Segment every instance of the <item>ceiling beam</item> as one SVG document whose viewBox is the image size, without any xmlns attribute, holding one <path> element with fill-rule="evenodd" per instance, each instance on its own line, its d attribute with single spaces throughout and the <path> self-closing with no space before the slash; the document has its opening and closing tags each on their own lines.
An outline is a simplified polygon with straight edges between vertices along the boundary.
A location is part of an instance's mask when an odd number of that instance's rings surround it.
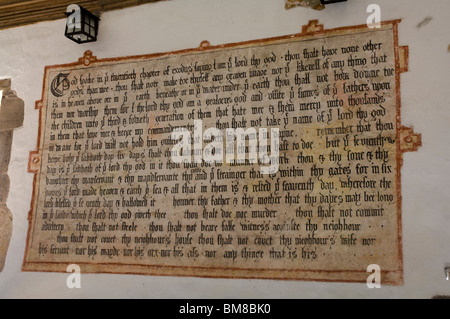
<svg viewBox="0 0 450 319">
<path fill-rule="evenodd" d="M 99 16 L 102 12 L 130 7 L 152 2 L 163 1 L 161 0 L 18 0 L 0 0 L 0 30 L 10 28 L 22 26 L 40 22 L 56 20 L 65 18 L 65 12 L 68 5 L 72 3 L 80 5 L 95 14 Z"/>
</svg>

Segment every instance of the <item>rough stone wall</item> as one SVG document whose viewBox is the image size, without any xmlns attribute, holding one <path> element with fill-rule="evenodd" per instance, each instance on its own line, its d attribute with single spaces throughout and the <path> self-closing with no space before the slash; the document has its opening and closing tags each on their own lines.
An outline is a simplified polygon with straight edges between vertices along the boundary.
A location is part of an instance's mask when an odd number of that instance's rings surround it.
<svg viewBox="0 0 450 319">
<path fill-rule="evenodd" d="M 8 174 L 8 168 L 10 160 L 12 140 L 13 136 L 13 129 L 22 126 L 24 117 L 24 103 L 11 88 L 11 79 L 0 80 L 0 90 L 2 90 L 2 98 L 0 106 L 0 271 L 2 271 L 4 266 L 12 231 L 12 215 L 6 204 L 8 197 L 10 182 Z"/>
</svg>

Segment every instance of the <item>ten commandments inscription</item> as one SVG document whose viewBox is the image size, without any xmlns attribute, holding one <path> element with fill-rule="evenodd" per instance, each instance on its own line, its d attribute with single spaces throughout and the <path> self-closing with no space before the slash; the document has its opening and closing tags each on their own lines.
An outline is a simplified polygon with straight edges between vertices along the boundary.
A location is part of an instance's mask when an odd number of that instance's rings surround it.
<svg viewBox="0 0 450 319">
<path fill-rule="evenodd" d="M 214 47 L 205 42 L 197 49 L 144 56 L 97 60 L 89 51 L 78 63 L 46 67 L 42 101 L 36 102 L 41 114 L 38 148 L 30 157 L 30 170 L 36 174 L 26 253 L 23 268 L 28 271 L 64 271 L 68 263 L 79 263 L 83 272 L 101 272 L 216 277 L 261 278 L 364 282 L 367 277 L 366 269 L 369 264 L 380 264 L 383 283 L 402 284 L 401 215 L 400 171 L 403 151 L 417 149 L 421 138 L 400 125 L 400 73 L 407 70 L 407 48 L 397 46 L 397 21 L 384 22 L 379 30 L 360 26 L 327 30 L 313 20 L 301 34 Z"/>
</svg>

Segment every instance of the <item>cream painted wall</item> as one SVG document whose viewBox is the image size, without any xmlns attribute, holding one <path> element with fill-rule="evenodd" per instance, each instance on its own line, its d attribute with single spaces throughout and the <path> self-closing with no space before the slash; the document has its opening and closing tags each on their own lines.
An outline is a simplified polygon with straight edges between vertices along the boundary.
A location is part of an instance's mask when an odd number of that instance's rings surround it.
<svg viewBox="0 0 450 319">
<path fill-rule="evenodd" d="M 308 20 L 317 19 L 328 28 L 367 23 L 366 8 L 373 0 L 350 0 L 345 3 L 330 5 L 322 12 L 298 7 L 285 11 L 283 0 L 171 0 L 117 11 L 104 13 L 101 17 L 99 41 L 95 43 L 78 45 L 63 37 L 65 20 L 41 23 L 29 26 L 0 31 L 0 78 L 11 77 L 13 88 L 25 102 L 25 119 L 23 127 L 15 130 L 10 167 L 11 185 L 8 205 L 14 216 L 14 229 L 5 267 L 0 276 L 0 298 L 32 297 L 67 298 L 79 297 L 88 298 L 284 298 L 428 298 L 438 294 L 450 294 L 450 281 L 445 280 L 444 267 L 450 260 L 450 206 L 449 202 L 450 174 L 450 148 L 446 142 L 450 134 L 450 53 L 448 49 L 450 42 L 450 0 L 377 0 L 381 8 L 382 20 L 403 19 L 399 28 L 399 45 L 408 45 L 410 52 L 409 71 L 401 76 L 403 125 L 414 127 L 415 131 L 422 134 L 423 147 L 417 152 L 405 154 L 402 172 L 403 210 L 404 287 L 384 286 L 380 289 L 368 289 L 365 284 L 329 283 L 261 280 L 236 280 L 118 275 L 82 275 L 82 289 L 70 289 L 66 287 L 67 274 L 40 273 L 24 273 L 20 271 L 24 253 L 33 178 L 27 171 L 28 152 L 35 149 L 38 129 L 38 111 L 34 111 L 34 102 L 41 98 L 44 66 L 74 62 L 88 49 L 100 58 L 105 58 L 161 52 L 197 47 L 203 40 L 209 40 L 212 45 L 298 33 Z M 433 18 L 427 25 L 417 27 L 427 16 Z"/>
</svg>

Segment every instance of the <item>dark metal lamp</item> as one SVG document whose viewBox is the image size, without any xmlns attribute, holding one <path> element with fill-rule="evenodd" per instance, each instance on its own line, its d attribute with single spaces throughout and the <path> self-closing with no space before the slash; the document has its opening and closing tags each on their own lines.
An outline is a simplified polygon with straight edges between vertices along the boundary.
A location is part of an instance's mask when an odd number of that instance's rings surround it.
<svg viewBox="0 0 450 319">
<path fill-rule="evenodd" d="M 321 4 L 323 5 L 335 3 L 341 2 L 345 2 L 348 0 L 320 0 Z"/>
<path fill-rule="evenodd" d="M 66 24 L 65 32 L 65 36 L 70 39 L 80 44 L 83 43 L 93 42 L 97 40 L 99 20 L 99 18 L 87 10 L 80 6 L 75 4 L 72 4 L 67 7 L 66 15 L 68 16 Z"/>
</svg>

